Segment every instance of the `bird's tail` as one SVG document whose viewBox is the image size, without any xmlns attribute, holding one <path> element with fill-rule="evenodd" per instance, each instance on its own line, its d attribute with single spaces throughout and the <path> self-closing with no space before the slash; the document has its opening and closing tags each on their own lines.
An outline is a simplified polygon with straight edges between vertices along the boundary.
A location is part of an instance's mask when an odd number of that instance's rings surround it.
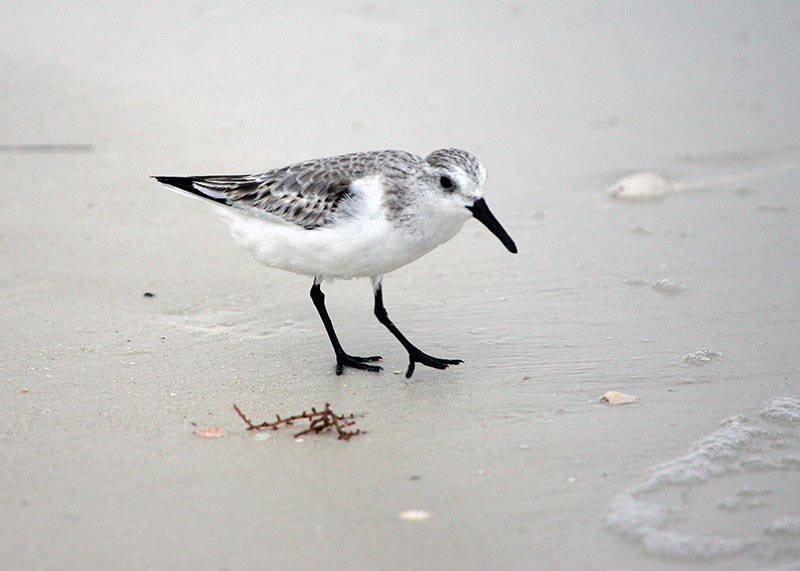
<svg viewBox="0 0 800 571">
<path fill-rule="evenodd" d="M 171 190 L 175 190 L 222 204 L 229 205 L 228 201 L 222 193 L 215 193 L 209 189 L 195 184 L 197 177 L 152 176 L 159 182 L 168 186 Z"/>
</svg>

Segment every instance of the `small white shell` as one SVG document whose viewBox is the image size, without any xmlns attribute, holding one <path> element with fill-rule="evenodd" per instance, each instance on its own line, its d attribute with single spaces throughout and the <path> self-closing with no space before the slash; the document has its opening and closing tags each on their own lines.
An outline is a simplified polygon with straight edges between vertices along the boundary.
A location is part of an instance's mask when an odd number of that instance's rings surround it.
<svg viewBox="0 0 800 571">
<path fill-rule="evenodd" d="M 220 438 L 226 435 L 225 430 L 218 426 L 207 426 L 209 427 L 202 428 L 195 431 L 195 435 L 205 438 L 213 439 L 214 438 Z"/>
<path fill-rule="evenodd" d="M 430 512 L 423 510 L 419 510 L 413 509 L 411 510 L 404 510 L 399 514 L 399 518 L 406 521 L 416 522 L 428 520 L 431 516 Z"/>
<path fill-rule="evenodd" d="M 716 358 L 721 357 L 720 353 L 707 349 L 700 349 L 687 355 L 683 359 L 685 363 L 695 366 L 702 366 Z"/>
<path fill-rule="evenodd" d="M 612 186 L 608 188 L 608 193 L 615 199 L 627 201 L 649 201 L 662 199 L 672 192 L 673 187 L 665 178 L 658 174 L 653 172 L 638 172 L 626 176 L 615 182 Z"/>
<path fill-rule="evenodd" d="M 601 402 L 605 402 L 612 405 L 627 404 L 638 402 L 638 397 L 631 395 L 615 391 L 608 391 L 600 398 Z"/>
<path fill-rule="evenodd" d="M 665 278 L 658 281 L 652 285 L 653 289 L 664 295 L 671 296 L 675 296 L 683 293 L 686 289 L 685 285 L 669 278 Z"/>
</svg>

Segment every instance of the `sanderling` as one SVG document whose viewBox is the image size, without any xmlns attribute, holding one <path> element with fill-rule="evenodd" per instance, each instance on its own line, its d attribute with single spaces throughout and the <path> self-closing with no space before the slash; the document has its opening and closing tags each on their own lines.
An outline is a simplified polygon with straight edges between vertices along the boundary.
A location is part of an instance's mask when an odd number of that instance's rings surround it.
<svg viewBox="0 0 800 571">
<path fill-rule="evenodd" d="M 383 303 L 382 282 L 384 275 L 413 261 L 455 236 L 468 218 L 473 217 L 484 224 L 512 254 L 518 252 L 515 243 L 490 211 L 482 195 L 487 171 L 471 153 L 457 149 L 441 149 L 424 158 L 402 151 L 363 152 L 302 162 L 260 174 L 176 177 L 166 176 L 153 177 L 171 188 L 208 201 L 227 224 L 236 242 L 249 250 L 264 265 L 314 277 L 310 295 L 324 325 L 336 356 L 336 374 L 341 375 L 346 367 L 380 372 L 381 367 L 372 364 L 381 356 L 360 357 L 347 354 L 338 339 L 327 311 L 321 285 L 324 279 L 370 277 L 373 285 L 375 317 L 392 333 L 408 352 L 409 360 L 406 377 L 411 377 L 417 363 L 438 369 L 461 363 L 460 359 L 442 359 L 426 354 L 410 342 L 389 318 Z"/>
</svg>

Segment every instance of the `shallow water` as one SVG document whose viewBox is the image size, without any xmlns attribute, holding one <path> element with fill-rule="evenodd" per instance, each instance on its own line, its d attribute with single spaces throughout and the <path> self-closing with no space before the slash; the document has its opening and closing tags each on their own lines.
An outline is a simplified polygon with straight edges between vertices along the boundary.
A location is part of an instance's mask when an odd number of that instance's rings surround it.
<svg viewBox="0 0 800 571">
<path fill-rule="evenodd" d="M 800 394 L 798 378 L 800 250 L 800 153 L 796 129 L 800 11 L 783 3 L 724 6 L 673 3 L 641 9 L 639 4 L 544 6 L 400 7 L 346 3 L 317 6 L 197 3 L 158 9 L 70 4 L 58 18 L 10 4 L 0 7 L 0 71 L 8 85 L 0 94 L 5 191 L 0 196 L 0 385 L 6 412 L 0 425 L 0 558 L 10 568 L 238 568 L 793 569 L 798 565 L 798 428 L 793 406 Z M 387 310 L 410 339 L 434 355 L 466 360 L 445 372 L 421 368 L 405 381 L 405 353 L 373 318 L 368 281 L 326 284 L 330 313 L 348 351 L 384 355 L 384 373 L 334 376 L 331 350 L 308 296 L 309 280 L 261 267 L 235 245 L 208 208 L 162 190 L 148 175 L 256 171 L 311 157 L 389 146 L 424 153 L 448 145 L 474 150 L 489 170 L 487 201 L 520 248 L 514 257 L 477 222 L 428 256 L 390 275 L 384 283 Z M 368 432 L 345 443 L 327 435 L 293 440 L 291 431 L 252 435 L 231 409 L 234 402 L 256 422 L 325 404 L 362 415 L 356 425 Z M 670 189 L 655 200 L 621 200 L 607 191 L 627 175 L 654 172 Z M 634 404 L 612 406 L 598 401 L 610 389 L 639 397 Z M 221 425 L 228 436 L 204 441 L 194 430 Z M 56 153 L 56 145 L 79 146 L 84 152 Z M 790 410 L 786 419 L 762 410 Z"/>
<path fill-rule="evenodd" d="M 800 499 L 800 457 L 797 446 L 800 426 L 800 398 L 779 398 L 769 401 L 757 417 L 737 415 L 724 420 L 716 431 L 692 444 L 686 455 L 650 468 L 643 482 L 613 499 L 607 521 L 609 527 L 643 548 L 645 552 L 671 559 L 702 560 L 726 559 L 741 555 L 752 559 L 754 564 L 761 566 L 778 563 L 797 563 L 800 552 L 800 521 L 796 508 Z"/>
</svg>

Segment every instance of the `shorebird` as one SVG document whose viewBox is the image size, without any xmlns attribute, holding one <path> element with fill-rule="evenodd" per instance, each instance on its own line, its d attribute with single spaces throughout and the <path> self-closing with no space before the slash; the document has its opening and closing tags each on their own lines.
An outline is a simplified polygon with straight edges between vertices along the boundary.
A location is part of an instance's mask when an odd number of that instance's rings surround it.
<svg viewBox="0 0 800 571">
<path fill-rule="evenodd" d="M 341 345 L 327 311 L 321 285 L 325 279 L 371 278 L 374 292 L 374 314 L 408 352 L 409 362 L 405 376 L 410 379 L 417 364 L 440 369 L 462 363 L 461 359 L 441 359 L 423 352 L 408 340 L 390 319 L 383 303 L 382 286 L 384 275 L 413 261 L 455 236 L 469 218 L 473 217 L 485 225 L 511 253 L 518 252 L 515 243 L 491 212 L 482 194 L 487 171 L 473 154 L 459 149 L 440 149 L 423 158 L 404 151 L 389 150 L 356 153 L 301 162 L 263 173 L 246 175 L 164 176 L 152 177 L 172 189 L 207 201 L 228 225 L 236 242 L 251 251 L 263 265 L 314 277 L 310 295 L 322 321 L 336 356 L 335 374 L 341 375 L 346 367 L 378 372 L 380 356 L 361 357 L 348 354 Z"/>
</svg>

